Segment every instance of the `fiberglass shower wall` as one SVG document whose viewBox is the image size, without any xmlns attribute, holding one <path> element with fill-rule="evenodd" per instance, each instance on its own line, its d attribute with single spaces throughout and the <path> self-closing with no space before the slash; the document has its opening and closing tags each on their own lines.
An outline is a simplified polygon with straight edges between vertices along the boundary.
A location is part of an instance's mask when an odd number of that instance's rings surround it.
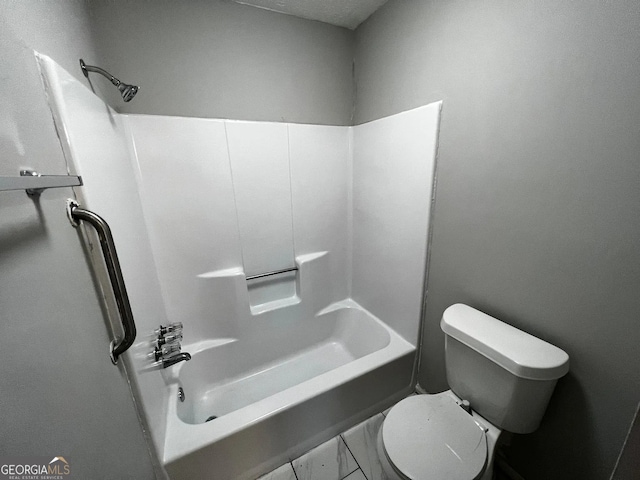
<svg viewBox="0 0 640 480">
<path fill-rule="evenodd" d="M 238 274 L 247 276 L 293 267 L 297 257 L 327 251 L 331 281 L 325 286 L 330 302 L 348 298 L 348 221 L 349 129 L 341 127 L 132 115 L 127 117 L 135 147 L 139 173 L 140 190 L 153 251 L 169 319 L 185 322 L 185 341 L 192 342 L 209 338 L 236 337 L 243 334 L 237 318 L 250 312 L 228 309 L 229 285 L 222 279 Z M 295 304 L 301 300 L 294 271 L 267 288 L 255 288 L 247 282 L 252 315 Z"/>
<path fill-rule="evenodd" d="M 355 127 L 346 127 L 132 115 L 128 116 L 137 158 L 141 196 L 169 319 L 189 323 L 185 335 L 189 343 L 208 338 L 235 337 L 241 334 L 237 318 L 248 313 L 225 301 L 232 293 L 224 276 L 258 274 L 294 266 L 296 256 L 328 252 L 329 274 L 321 285 L 327 304 L 351 297 L 416 346 L 422 303 L 440 107 L 440 102 Z M 284 275 L 273 287 L 260 290 L 240 279 L 241 288 L 248 288 L 252 315 L 298 303 L 301 293 L 297 288 L 295 273 Z"/>
<path fill-rule="evenodd" d="M 428 105 L 353 127 L 354 143 L 352 193 L 353 197 L 352 298 L 386 323 L 415 346 L 420 322 L 426 271 L 428 237 L 435 173 L 435 166 L 441 102 L 436 102 Z"/>
<path fill-rule="evenodd" d="M 82 175 L 86 184 L 75 192 L 83 206 L 101 214 L 111 225 L 138 330 L 137 342 L 124 356 L 132 383 L 137 388 L 156 449 L 162 459 L 165 444 L 166 388 L 172 369 L 157 371 L 149 357 L 155 327 L 180 320 L 185 324 L 183 348 L 192 353 L 208 346 L 233 342 L 245 345 L 254 363 L 308 347 L 322 324 L 313 316 L 331 303 L 351 297 L 416 346 L 420 316 L 435 147 L 440 104 L 433 104 L 356 127 L 325 126 L 118 114 L 49 58 L 40 59 L 69 168 Z M 301 269 L 279 284 L 252 296 L 245 275 L 295 266 Z M 100 278 L 100 259 L 93 259 Z"/>
</svg>

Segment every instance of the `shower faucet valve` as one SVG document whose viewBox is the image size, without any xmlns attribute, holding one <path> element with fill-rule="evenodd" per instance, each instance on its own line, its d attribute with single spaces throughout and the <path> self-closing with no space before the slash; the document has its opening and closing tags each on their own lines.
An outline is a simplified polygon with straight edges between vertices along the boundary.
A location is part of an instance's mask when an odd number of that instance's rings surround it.
<svg viewBox="0 0 640 480">
<path fill-rule="evenodd" d="M 165 326 L 161 325 L 154 332 L 157 337 L 152 344 L 154 348 L 150 356 L 155 359 L 155 364 L 166 368 L 182 361 L 187 361 L 191 359 L 191 355 L 185 352 L 181 352 L 181 346 L 183 326 L 182 322 L 175 322 Z"/>
</svg>

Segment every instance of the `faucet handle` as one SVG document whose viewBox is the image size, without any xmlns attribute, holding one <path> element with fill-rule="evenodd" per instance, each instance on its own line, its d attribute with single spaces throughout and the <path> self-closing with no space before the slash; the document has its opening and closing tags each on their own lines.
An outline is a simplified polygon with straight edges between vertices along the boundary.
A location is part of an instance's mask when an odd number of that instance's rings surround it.
<svg viewBox="0 0 640 480">
<path fill-rule="evenodd" d="M 180 343 L 176 341 L 176 342 L 155 347 L 152 355 L 155 359 L 156 362 L 164 358 L 180 353 L 181 349 Z"/>
<path fill-rule="evenodd" d="M 173 322 L 175 323 L 171 323 L 165 328 L 167 328 L 167 332 L 175 332 L 180 331 L 180 333 L 183 329 L 183 323 L 181 322 Z"/>
<path fill-rule="evenodd" d="M 177 333 L 181 333 L 183 329 L 183 322 L 173 322 L 166 326 L 160 325 L 154 332 L 159 338 L 169 333 L 173 332 Z"/>
<path fill-rule="evenodd" d="M 154 345 L 158 348 L 165 344 L 169 344 L 182 341 L 183 337 L 181 332 L 175 332 L 165 336 L 160 336 L 154 341 Z"/>
<path fill-rule="evenodd" d="M 165 344 L 160 347 L 161 355 L 164 357 L 172 355 L 180 352 L 181 351 L 181 347 L 180 343 L 176 341 L 177 342 L 169 343 Z"/>
</svg>

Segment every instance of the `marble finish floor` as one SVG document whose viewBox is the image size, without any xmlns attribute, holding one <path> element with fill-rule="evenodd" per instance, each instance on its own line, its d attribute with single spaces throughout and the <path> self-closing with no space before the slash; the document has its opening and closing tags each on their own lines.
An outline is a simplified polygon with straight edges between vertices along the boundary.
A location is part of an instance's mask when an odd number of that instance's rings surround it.
<svg viewBox="0 0 640 480">
<path fill-rule="evenodd" d="M 398 480 L 398 476 L 391 478 L 385 474 L 382 465 L 382 461 L 389 462 L 378 457 L 377 442 L 378 433 L 387 414 L 391 408 L 375 415 L 288 463 L 259 478 L 258 480 Z M 501 470 L 501 463 L 496 463 L 494 467 L 493 480 L 524 480 L 516 473 L 508 474 L 506 470 Z"/>
<path fill-rule="evenodd" d="M 375 415 L 290 462 L 259 478 L 259 480 L 390 480 L 384 473 L 377 451 L 376 446 L 378 432 L 386 415 L 390 409 Z"/>
</svg>

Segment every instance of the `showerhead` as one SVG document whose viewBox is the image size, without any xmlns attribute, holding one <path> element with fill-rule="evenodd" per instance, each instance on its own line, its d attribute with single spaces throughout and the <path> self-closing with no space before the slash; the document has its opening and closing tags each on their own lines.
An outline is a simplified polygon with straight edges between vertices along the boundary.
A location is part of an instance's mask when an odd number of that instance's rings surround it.
<svg viewBox="0 0 640 480">
<path fill-rule="evenodd" d="M 129 85 L 121 82 L 118 86 L 118 90 L 119 90 L 124 101 L 125 102 L 129 102 L 137 94 L 139 87 L 134 85 Z"/>
<path fill-rule="evenodd" d="M 120 92 L 124 102 L 129 102 L 137 94 L 139 87 L 134 85 L 130 85 L 122 82 L 118 79 L 106 71 L 98 67 L 94 66 L 86 65 L 82 59 L 80 59 L 80 65 L 84 75 L 88 79 L 88 72 L 95 72 L 104 76 L 110 80 L 113 85 L 117 87 Z"/>
</svg>

